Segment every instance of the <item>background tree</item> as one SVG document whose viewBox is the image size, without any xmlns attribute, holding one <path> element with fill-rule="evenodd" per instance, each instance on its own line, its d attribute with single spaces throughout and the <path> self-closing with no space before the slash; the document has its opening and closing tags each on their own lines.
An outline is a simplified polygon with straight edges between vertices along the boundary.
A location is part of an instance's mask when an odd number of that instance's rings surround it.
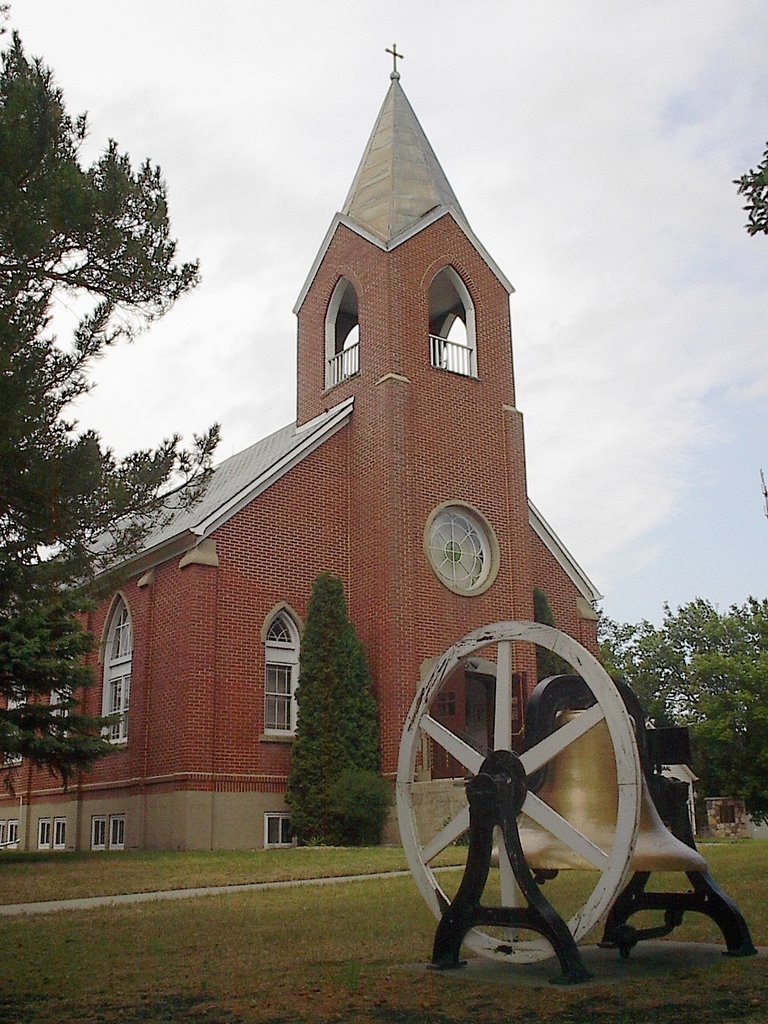
<svg viewBox="0 0 768 1024">
<path fill-rule="evenodd" d="M 378 779 L 380 762 L 378 716 L 365 652 L 348 615 L 341 580 L 329 574 L 320 574 L 313 585 L 302 639 L 300 680 L 297 693 L 298 719 L 287 798 L 292 810 L 292 827 L 302 840 L 320 840 L 328 842 L 356 842 L 362 833 L 371 838 L 367 828 L 345 816 L 343 802 L 335 783 L 345 772 L 366 773 Z"/>
<path fill-rule="evenodd" d="M 203 486 L 217 438 L 215 426 L 185 451 L 175 435 L 157 447 L 118 459 L 92 430 L 78 432 L 71 405 L 90 389 L 88 372 L 92 362 L 120 339 L 133 337 L 198 282 L 198 263 L 175 263 L 175 243 L 170 237 L 165 184 L 158 169 L 146 161 L 137 172 L 112 140 L 92 167 L 81 167 L 79 152 L 88 130 L 85 115 L 71 119 L 49 69 L 38 59 L 28 59 L 16 33 L 3 55 L 0 76 L 0 757 L 25 757 L 66 777 L 70 769 L 86 765 L 102 748 L 95 722 L 76 714 L 76 691 L 90 680 L 80 664 L 91 643 L 73 616 L 87 606 L 89 582 L 137 548 L 146 532 L 168 511 L 169 504 L 194 500 Z M 52 314 L 59 296 L 78 316 L 70 334 L 61 334 Z M 53 690 L 62 702 L 55 710 L 48 704 Z"/>
<path fill-rule="evenodd" d="M 620 624 L 602 615 L 598 624 L 598 636 L 603 664 L 612 678 L 623 679 L 628 682 L 639 698 L 647 717 L 659 727 L 674 725 L 676 719 L 677 696 L 684 681 L 686 670 L 684 659 L 668 642 L 665 633 L 644 619 L 638 624 Z"/>
<path fill-rule="evenodd" d="M 748 201 L 744 208 L 748 215 L 748 222 L 745 228 L 751 236 L 760 232 L 768 234 L 768 144 L 767 142 L 762 162 L 754 169 L 734 181 L 738 188 L 738 194 L 746 196 Z"/>
<path fill-rule="evenodd" d="M 662 625 L 657 628 L 645 621 L 636 626 L 620 626 L 606 619 L 600 621 L 601 644 L 607 668 L 627 680 L 657 723 L 690 725 L 700 796 L 735 796 L 744 799 L 748 810 L 757 820 L 768 821 L 768 601 L 750 598 L 743 606 L 732 606 L 727 613 L 721 613 L 709 602 L 700 598 L 673 612 L 665 605 Z"/>
</svg>

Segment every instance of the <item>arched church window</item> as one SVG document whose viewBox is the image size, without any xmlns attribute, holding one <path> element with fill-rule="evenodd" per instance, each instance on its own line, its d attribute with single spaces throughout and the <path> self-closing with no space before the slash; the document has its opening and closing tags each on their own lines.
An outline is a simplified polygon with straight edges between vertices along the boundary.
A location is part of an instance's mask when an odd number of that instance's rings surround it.
<svg viewBox="0 0 768 1024">
<path fill-rule="evenodd" d="M 329 304 L 326 320 L 326 388 L 331 388 L 359 372 L 359 330 L 357 294 L 353 285 L 345 278 L 341 278 L 335 288 Z"/>
<path fill-rule="evenodd" d="M 297 712 L 296 691 L 298 682 L 299 662 L 299 632 L 291 617 L 282 610 L 271 621 L 267 629 L 265 639 L 265 733 L 276 734 L 291 734 L 295 732 Z"/>
<path fill-rule="evenodd" d="M 107 632 L 104 653 L 104 674 L 103 681 L 102 714 L 110 720 L 104 731 L 107 738 L 114 743 L 125 743 L 128 738 L 128 714 L 130 698 L 131 675 L 133 651 L 133 638 L 131 618 L 127 605 L 122 598 L 118 598 L 112 612 Z"/>
<path fill-rule="evenodd" d="M 447 266 L 436 275 L 429 288 L 429 321 L 430 363 L 434 367 L 465 376 L 477 376 L 474 305 L 463 281 L 453 267 Z"/>
</svg>

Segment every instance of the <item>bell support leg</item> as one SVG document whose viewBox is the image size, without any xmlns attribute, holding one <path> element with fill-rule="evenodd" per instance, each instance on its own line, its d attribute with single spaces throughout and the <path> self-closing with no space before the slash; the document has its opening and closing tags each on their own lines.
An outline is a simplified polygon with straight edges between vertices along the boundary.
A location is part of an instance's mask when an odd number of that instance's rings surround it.
<svg viewBox="0 0 768 1024">
<path fill-rule="evenodd" d="M 526 863 L 517 826 L 517 816 L 526 794 L 524 771 L 516 755 L 508 751 L 496 751 L 486 759 L 479 774 L 467 782 L 470 821 L 469 848 L 466 869 L 459 889 L 452 903 L 444 908 L 436 933 L 433 947 L 432 966 L 436 969 L 451 969 L 465 965 L 460 959 L 461 944 L 468 930 L 479 925 L 532 930 L 543 936 L 551 945 L 560 963 L 563 983 L 575 984 L 588 980 L 591 976 L 584 966 L 577 946 L 567 925 L 542 894 Z M 527 902 L 527 907 L 488 907 L 480 903 L 490 868 L 494 829 L 497 825 L 501 830 L 507 854 L 518 885 Z M 499 942 L 499 951 L 504 952 L 504 942 Z"/>
<path fill-rule="evenodd" d="M 719 928 L 726 942 L 726 955 L 737 957 L 751 956 L 757 953 L 747 924 L 737 905 L 717 884 L 709 872 L 685 872 L 693 888 L 690 892 L 650 892 L 645 889 L 651 872 L 636 872 L 620 895 L 609 913 L 600 946 L 618 948 L 621 956 L 626 959 L 637 942 L 667 935 L 680 925 L 686 912 L 700 913 L 710 918 Z M 643 910 L 664 911 L 664 924 L 655 928 L 637 929 L 628 923 L 631 916 Z"/>
</svg>

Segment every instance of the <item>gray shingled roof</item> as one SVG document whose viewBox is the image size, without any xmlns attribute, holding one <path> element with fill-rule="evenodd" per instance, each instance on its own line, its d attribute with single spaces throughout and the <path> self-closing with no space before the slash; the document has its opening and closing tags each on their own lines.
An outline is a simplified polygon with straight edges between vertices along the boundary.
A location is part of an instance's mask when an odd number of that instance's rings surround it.
<svg viewBox="0 0 768 1024">
<path fill-rule="evenodd" d="M 144 551 L 159 546 L 187 530 L 197 532 L 203 523 L 224 507 L 274 464 L 287 455 L 300 443 L 307 432 L 297 432 L 295 423 L 291 423 L 229 458 L 215 467 L 202 498 L 192 508 L 179 508 L 171 517 L 148 535 L 143 546 Z"/>
<path fill-rule="evenodd" d="M 224 461 L 213 469 L 202 496 L 192 507 L 181 506 L 181 492 L 169 494 L 166 504 L 169 513 L 146 536 L 140 550 L 128 559 L 130 563 L 149 564 L 169 556 L 173 550 L 184 550 L 206 537 L 242 507 L 261 493 L 346 423 L 352 412 L 354 399 L 348 398 L 310 422 L 299 427 L 294 423 L 289 424 Z M 101 541 L 95 544 L 94 551 L 106 553 L 112 546 L 110 535 L 104 535 Z"/>
</svg>

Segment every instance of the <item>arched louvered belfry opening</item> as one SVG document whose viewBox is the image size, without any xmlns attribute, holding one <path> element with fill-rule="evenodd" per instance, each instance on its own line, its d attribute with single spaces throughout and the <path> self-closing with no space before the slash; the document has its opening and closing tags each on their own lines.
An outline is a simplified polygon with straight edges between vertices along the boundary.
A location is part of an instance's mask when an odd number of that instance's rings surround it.
<svg viewBox="0 0 768 1024">
<path fill-rule="evenodd" d="M 429 289 L 429 320 L 430 362 L 433 367 L 464 376 L 477 377 L 477 363 L 474 304 L 463 280 L 453 267 L 447 265 L 434 278 Z"/>
<path fill-rule="evenodd" d="M 359 372 L 359 326 L 357 293 L 351 282 L 343 276 L 338 282 L 331 297 L 326 318 L 326 388 L 331 388 Z"/>
</svg>

